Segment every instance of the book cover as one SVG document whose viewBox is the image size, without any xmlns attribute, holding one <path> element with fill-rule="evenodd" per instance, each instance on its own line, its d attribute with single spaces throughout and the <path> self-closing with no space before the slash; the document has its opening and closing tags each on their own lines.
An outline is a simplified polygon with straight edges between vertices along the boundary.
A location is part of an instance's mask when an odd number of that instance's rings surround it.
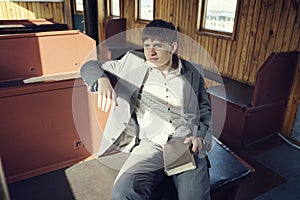
<svg viewBox="0 0 300 200">
<path fill-rule="evenodd" d="M 165 173 L 169 176 L 183 172 L 189 170 L 195 169 L 196 167 L 194 157 L 192 153 L 191 152 L 189 144 L 184 144 L 184 142 L 185 138 L 178 138 L 180 139 L 175 139 L 170 141 L 163 145 L 163 147 L 164 169 Z"/>
</svg>

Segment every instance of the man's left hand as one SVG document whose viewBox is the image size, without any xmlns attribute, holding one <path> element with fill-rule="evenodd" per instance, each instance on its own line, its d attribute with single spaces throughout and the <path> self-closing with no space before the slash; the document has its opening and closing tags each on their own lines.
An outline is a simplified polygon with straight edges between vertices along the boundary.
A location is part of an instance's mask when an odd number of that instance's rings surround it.
<svg viewBox="0 0 300 200">
<path fill-rule="evenodd" d="M 194 153 L 197 153 L 198 152 L 202 149 L 203 145 L 203 139 L 199 137 L 191 136 L 189 137 L 187 137 L 184 142 L 185 144 L 189 143 L 193 144 L 192 145 L 191 151 Z"/>
</svg>

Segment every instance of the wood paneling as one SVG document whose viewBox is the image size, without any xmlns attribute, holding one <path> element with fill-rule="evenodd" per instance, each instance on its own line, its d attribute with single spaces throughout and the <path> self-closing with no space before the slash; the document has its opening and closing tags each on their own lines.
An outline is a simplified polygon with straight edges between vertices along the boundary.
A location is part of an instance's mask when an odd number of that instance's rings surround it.
<svg viewBox="0 0 300 200">
<path fill-rule="evenodd" d="M 299 0 L 242 0 L 240 5 L 240 11 L 236 36 L 234 41 L 209 36 L 205 36 L 197 34 L 197 22 L 198 4 L 200 0 L 156 0 L 156 5 L 155 18 L 159 18 L 171 21 L 179 28 L 181 32 L 192 38 L 202 46 L 212 58 L 216 64 L 220 73 L 231 78 L 253 85 L 255 82 L 256 74 L 259 69 L 271 52 L 290 51 L 300 51 L 299 39 L 300 27 L 300 23 Z M 291 134 L 295 118 L 297 108 L 300 101 L 300 65 L 298 61 L 298 66 L 283 126 L 282 131 L 287 137 Z M 128 29 L 140 28 L 146 25 L 135 21 L 134 16 L 134 8 L 132 0 L 124 0 L 125 9 L 124 16 L 128 20 L 127 25 Z M 193 53 L 188 46 L 185 50 L 184 56 L 203 63 L 205 67 L 210 68 L 211 63 L 206 62 L 203 55 Z M 136 36 L 129 36 L 127 39 L 137 44 L 140 44 Z M 194 55 L 187 55 L 192 53 Z"/>
<path fill-rule="evenodd" d="M 56 22 L 59 23 L 67 23 L 64 16 L 64 2 L 17 2 L 3 1 L 5 2 L 0 2 L 0 20 L 19 19 L 35 19 L 42 18 L 51 19 Z"/>
</svg>

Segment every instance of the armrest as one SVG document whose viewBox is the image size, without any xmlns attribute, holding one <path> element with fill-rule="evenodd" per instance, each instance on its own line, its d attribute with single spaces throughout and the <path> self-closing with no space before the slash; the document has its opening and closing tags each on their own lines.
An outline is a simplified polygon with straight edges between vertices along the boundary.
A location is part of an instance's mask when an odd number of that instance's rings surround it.
<svg viewBox="0 0 300 200">
<path fill-rule="evenodd" d="M 58 81 L 67 80 L 71 79 L 80 78 L 80 73 L 75 71 L 76 72 L 71 72 L 61 73 L 45 75 L 34 77 L 28 78 L 23 80 L 24 84 L 27 84 L 41 82 L 47 82 Z"/>
</svg>

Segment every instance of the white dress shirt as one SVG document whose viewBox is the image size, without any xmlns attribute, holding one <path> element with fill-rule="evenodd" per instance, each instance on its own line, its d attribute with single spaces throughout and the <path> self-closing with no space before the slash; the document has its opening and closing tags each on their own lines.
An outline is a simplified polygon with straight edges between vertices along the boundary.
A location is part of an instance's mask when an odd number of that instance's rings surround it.
<svg viewBox="0 0 300 200">
<path fill-rule="evenodd" d="M 190 98 L 196 96 L 191 94 L 194 92 L 188 81 L 180 74 L 181 66 L 181 61 L 179 61 L 177 70 L 162 72 L 149 64 L 149 71 L 143 87 L 135 109 L 138 123 L 140 127 L 139 137 L 142 139 L 147 138 L 154 142 L 154 143 L 163 144 L 168 141 L 168 138 L 174 136 L 191 136 L 197 127 L 193 124 L 189 123 L 189 118 L 196 119 L 195 113 L 188 113 L 188 110 L 193 110 L 198 109 L 198 104 L 193 103 L 191 104 Z"/>
</svg>

